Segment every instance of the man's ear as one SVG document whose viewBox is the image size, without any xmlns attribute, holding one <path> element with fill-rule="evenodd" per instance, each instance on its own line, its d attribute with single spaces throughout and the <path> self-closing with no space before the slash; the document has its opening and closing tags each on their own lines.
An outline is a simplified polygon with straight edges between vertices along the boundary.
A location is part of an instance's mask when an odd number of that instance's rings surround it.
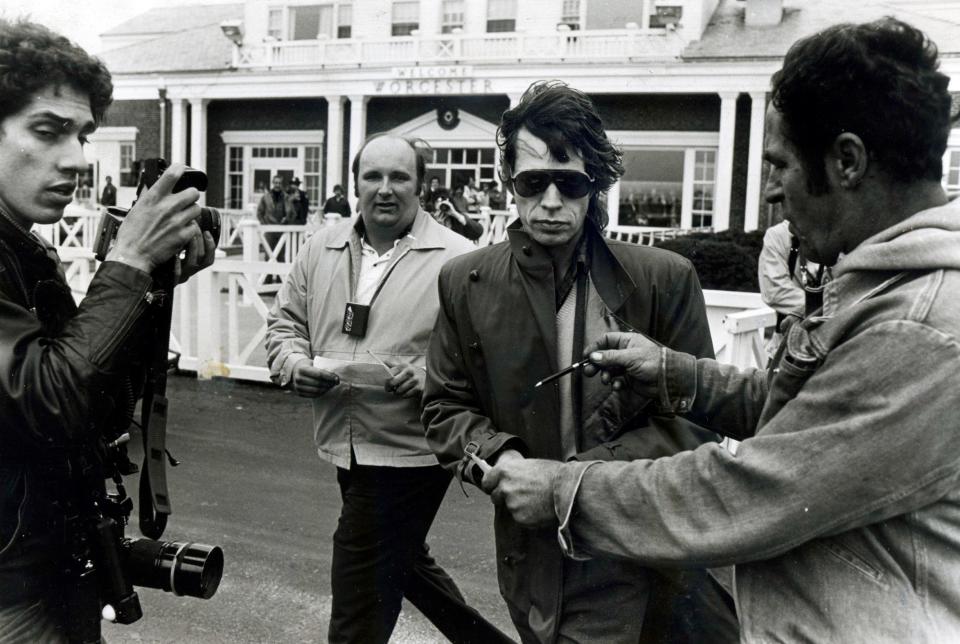
<svg viewBox="0 0 960 644">
<path fill-rule="evenodd" d="M 856 186 L 865 178 L 869 164 L 869 154 L 861 138 L 852 132 L 844 132 L 837 136 L 832 145 L 827 163 L 828 173 L 833 174 L 836 181 L 842 188 L 852 188 Z"/>
</svg>

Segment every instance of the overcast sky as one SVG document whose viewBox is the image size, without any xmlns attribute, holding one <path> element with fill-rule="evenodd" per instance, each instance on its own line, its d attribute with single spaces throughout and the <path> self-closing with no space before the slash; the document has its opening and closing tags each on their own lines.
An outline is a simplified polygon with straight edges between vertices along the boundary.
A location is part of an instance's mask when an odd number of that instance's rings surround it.
<svg viewBox="0 0 960 644">
<path fill-rule="evenodd" d="M 237 2 L 241 0 L 0 0 L 0 16 L 7 18 L 26 16 L 63 34 L 76 42 L 92 53 L 100 52 L 99 34 L 120 23 L 151 8 L 159 5 L 206 4 L 219 4 Z"/>
</svg>

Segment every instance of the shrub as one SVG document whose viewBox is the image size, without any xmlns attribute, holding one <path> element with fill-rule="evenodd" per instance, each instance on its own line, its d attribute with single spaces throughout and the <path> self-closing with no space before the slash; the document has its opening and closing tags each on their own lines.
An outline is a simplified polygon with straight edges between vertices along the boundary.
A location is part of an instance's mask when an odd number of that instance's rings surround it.
<svg viewBox="0 0 960 644">
<path fill-rule="evenodd" d="M 690 238 L 726 242 L 730 242 L 746 249 L 753 257 L 758 258 L 762 248 L 764 231 L 758 230 L 747 232 L 739 230 L 727 230 L 714 233 L 692 233 L 687 236 Z"/>
<path fill-rule="evenodd" d="M 731 240 L 737 238 L 737 232 L 745 240 L 752 241 L 756 234 L 739 231 L 726 231 L 716 234 L 699 233 L 660 242 L 657 246 L 677 253 L 689 259 L 696 269 L 702 288 L 709 289 L 754 292 L 759 291 L 757 268 L 759 246 L 754 254 L 751 247 L 739 245 Z M 759 236 L 762 244 L 762 232 Z"/>
</svg>

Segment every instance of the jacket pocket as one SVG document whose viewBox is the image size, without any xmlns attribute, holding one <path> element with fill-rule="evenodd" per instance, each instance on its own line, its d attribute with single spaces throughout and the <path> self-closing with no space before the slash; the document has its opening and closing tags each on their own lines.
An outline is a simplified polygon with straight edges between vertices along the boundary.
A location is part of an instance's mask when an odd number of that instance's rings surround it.
<svg viewBox="0 0 960 644">
<path fill-rule="evenodd" d="M 821 542 L 824 547 L 833 558 L 840 561 L 861 575 L 883 588 L 888 588 L 888 584 L 883 570 L 869 561 L 867 557 L 846 546 L 835 538 L 831 538 Z"/>
<path fill-rule="evenodd" d="M 796 397 L 807 381 L 819 368 L 824 360 L 811 341 L 807 330 L 800 323 L 791 326 L 778 362 L 771 374 L 772 378 L 765 413 L 770 418 L 785 404 Z"/>
</svg>

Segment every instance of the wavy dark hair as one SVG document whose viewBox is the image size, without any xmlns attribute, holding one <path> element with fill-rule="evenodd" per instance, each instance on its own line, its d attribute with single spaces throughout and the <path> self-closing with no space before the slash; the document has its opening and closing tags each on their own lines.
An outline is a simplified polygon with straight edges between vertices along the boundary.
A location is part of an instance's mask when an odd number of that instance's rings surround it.
<svg viewBox="0 0 960 644">
<path fill-rule="evenodd" d="M 501 181 L 512 191 L 512 172 L 516 159 L 516 143 L 519 130 L 524 127 L 532 134 L 545 142 L 552 156 L 563 163 L 570 159 L 566 149 L 568 145 L 577 151 L 583 159 L 586 171 L 594 180 L 595 189 L 590 196 L 588 214 L 601 229 L 607 225 L 607 214 L 599 203 L 599 196 L 608 191 L 624 172 L 621 151 L 607 138 L 601 118 L 592 100 L 585 93 L 570 87 L 560 80 L 534 82 L 526 91 L 517 105 L 503 113 L 497 132 L 497 143 L 500 151 Z"/>
<path fill-rule="evenodd" d="M 64 37 L 39 24 L 24 20 L 11 21 L 0 19 L 0 121 L 20 111 L 29 104 L 37 93 L 50 86 L 68 86 L 89 96 L 91 112 L 97 125 L 102 122 L 106 111 L 112 101 L 113 87 L 110 74 L 104 63 Z"/>
<path fill-rule="evenodd" d="M 861 137 L 871 158 L 895 181 L 941 180 L 942 160 L 952 122 L 950 94 L 947 90 L 949 78 L 938 70 L 938 50 L 924 33 L 901 21 L 889 17 L 864 24 L 839 24 L 796 42 L 786 54 L 782 68 L 772 78 L 772 102 L 782 116 L 786 136 L 795 147 L 807 170 L 809 190 L 821 195 L 827 188 L 823 157 L 838 135 L 847 131 Z"/>
</svg>

